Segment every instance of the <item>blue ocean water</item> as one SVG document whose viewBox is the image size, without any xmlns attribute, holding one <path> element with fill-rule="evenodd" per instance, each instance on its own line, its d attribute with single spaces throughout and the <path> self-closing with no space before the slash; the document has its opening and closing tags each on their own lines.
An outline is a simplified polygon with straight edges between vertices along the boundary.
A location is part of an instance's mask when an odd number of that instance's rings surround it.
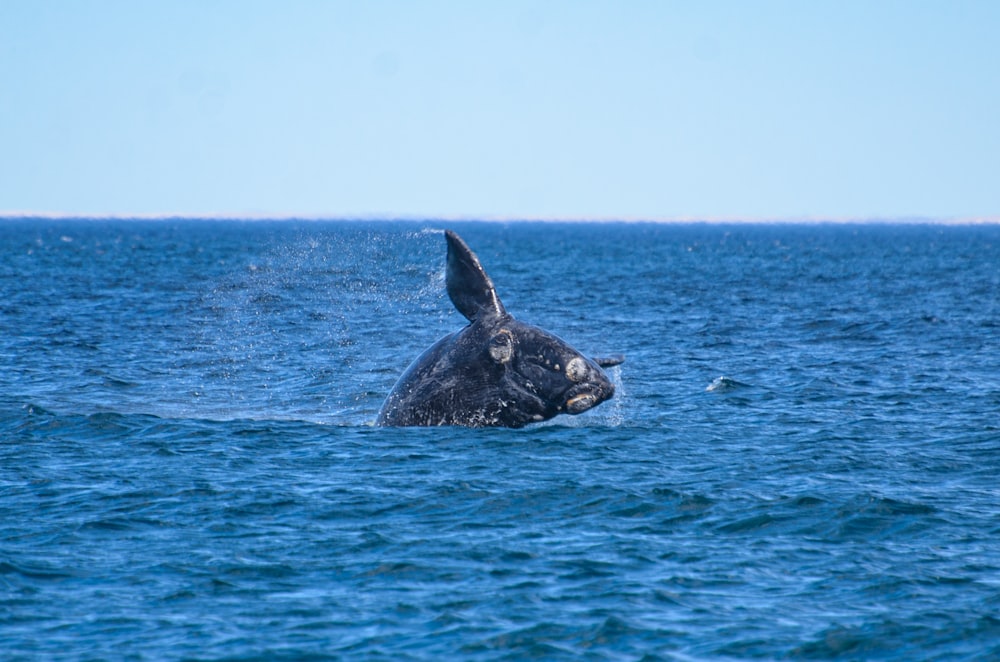
<svg viewBox="0 0 1000 662">
<path fill-rule="evenodd" d="M 0 655 L 5 659 L 569 659 L 616 660 L 789 659 L 1000 659 L 1000 227 L 912 225 L 725 225 L 26 220 L 0 221 Z M 444 294 L 444 226 L 457 230 L 482 259 L 509 311 L 594 355 L 625 353 L 627 361 L 612 370 L 618 395 L 591 412 L 518 430 L 386 429 L 372 426 L 382 400 L 406 365 L 437 338 L 464 325 Z"/>
</svg>

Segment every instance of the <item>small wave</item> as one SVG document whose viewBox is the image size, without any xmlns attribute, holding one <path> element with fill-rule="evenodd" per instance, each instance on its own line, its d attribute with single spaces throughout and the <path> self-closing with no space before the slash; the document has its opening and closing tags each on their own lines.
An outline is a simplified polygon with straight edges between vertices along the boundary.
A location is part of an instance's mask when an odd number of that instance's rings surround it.
<svg viewBox="0 0 1000 662">
<path fill-rule="evenodd" d="M 55 415 L 51 411 L 39 405 L 32 403 L 25 403 L 22 408 L 26 416 L 44 416 L 46 417 Z"/>
<path fill-rule="evenodd" d="M 58 568 L 47 565 L 15 562 L 9 561 L 0 561 L 0 576 L 5 575 L 18 575 L 29 580 L 44 581 L 60 581 L 74 576 L 71 571 Z"/>
<path fill-rule="evenodd" d="M 705 389 L 708 392 L 726 392 L 749 387 L 750 385 L 738 381 L 729 377 L 721 376 L 714 379 Z"/>
</svg>

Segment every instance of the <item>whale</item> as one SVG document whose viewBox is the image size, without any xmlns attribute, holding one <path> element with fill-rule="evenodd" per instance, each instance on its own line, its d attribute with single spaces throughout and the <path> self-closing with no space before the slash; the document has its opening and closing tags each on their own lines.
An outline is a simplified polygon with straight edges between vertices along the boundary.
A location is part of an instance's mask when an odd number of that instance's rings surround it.
<svg viewBox="0 0 1000 662">
<path fill-rule="evenodd" d="M 445 284 L 451 302 L 469 324 L 437 341 L 407 366 L 384 401 L 375 424 L 379 426 L 447 426 L 519 428 L 564 414 L 576 415 L 592 409 L 613 396 L 616 388 L 604 369 L 624 362 L 624 356 L 587 357 L 558 337 L 542 329 L 515 319 L 505 308 L 477 256 L 454 231 L 445 230 L 447 249 Z"/>
</svg>

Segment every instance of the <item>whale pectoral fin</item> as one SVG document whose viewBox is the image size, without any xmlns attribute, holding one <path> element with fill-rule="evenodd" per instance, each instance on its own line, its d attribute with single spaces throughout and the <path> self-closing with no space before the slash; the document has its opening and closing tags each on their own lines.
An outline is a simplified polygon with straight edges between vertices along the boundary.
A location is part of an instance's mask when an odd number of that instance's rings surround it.
<svg viewBox="0 0 1000 662">
<path fill-rule="evenodd" d="M 592 361 L 602 368 L 607 367 L 611 367 L 622 364 L 625 360 L 625 356 L 622 354 L 617 354 L 605 357 L 592 357 Z"/>
<path fill-rule="evenodd" d="M 470 321 L 486 316 L 504 316 L 506 312 L 496 293 L 491 280 L 481 265 L 477 257 L 457 234 L 449 230 L 445 232 L 448 246 L 446 278 L 447 292 L 456 309 Z"/>
</svg>

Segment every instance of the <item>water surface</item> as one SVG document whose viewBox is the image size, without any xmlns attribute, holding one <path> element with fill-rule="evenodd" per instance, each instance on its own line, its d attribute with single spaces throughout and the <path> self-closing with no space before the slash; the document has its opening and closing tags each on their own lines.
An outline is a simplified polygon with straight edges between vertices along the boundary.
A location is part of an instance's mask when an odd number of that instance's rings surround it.
<svg viewBox="0 0 1000 662">
<path fill-rule="evenodd" d="M 444 223 L 9 221 L 0 222 L 0 645 L 7 659 L 279 659 L 283 658 L 382 659 L 991 659 L 1000 656 L 1000 232 L 997 226 L 851 225 L 450 224 L 479 255 L 509 311 L 596 356 L 624 352 L 627 363 L 612 370 L 619 395 L 591 412 L 519 430 L 384 429 L 371 426 L 383 399 L 408 362 L 441 336 L 464 325 L 444 294 Z"/>
</svg>

